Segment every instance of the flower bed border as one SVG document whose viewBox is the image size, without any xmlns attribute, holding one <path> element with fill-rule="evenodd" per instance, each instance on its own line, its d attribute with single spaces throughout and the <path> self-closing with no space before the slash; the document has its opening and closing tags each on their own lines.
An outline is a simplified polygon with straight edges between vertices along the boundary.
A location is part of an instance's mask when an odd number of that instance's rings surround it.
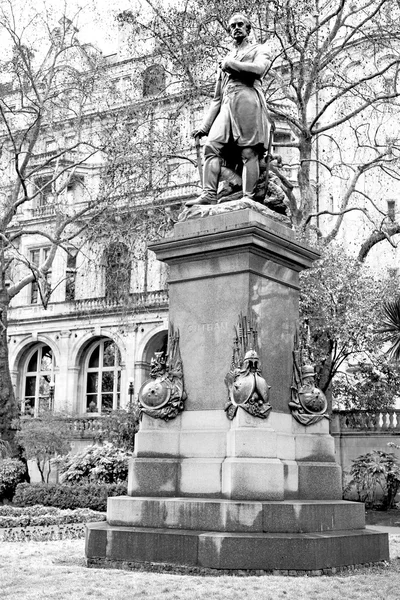
<svg viewBox="0 0 400 600">
<path fill-rule="evenodd" d="M 36 526 L 0 528 L 0 542 L 7 542 L 50 541 L 72 539 L 80 539 L 85 537 L 86 525 L 85 523 L 77 523 L 75 524 Z"/>
</svg>

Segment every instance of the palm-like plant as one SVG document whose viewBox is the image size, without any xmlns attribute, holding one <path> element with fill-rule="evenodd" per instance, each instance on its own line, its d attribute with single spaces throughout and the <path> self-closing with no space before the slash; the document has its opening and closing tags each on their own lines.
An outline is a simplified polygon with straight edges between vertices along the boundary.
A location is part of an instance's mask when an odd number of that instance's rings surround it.
<svg viewBox="0 0 400 600">
<path fill-rule="evenodd" d="M 400 360 L 400 296 L 392 301 L 385 301 L 383 304 L 384 317 L 377 332 L 385 335 L 383 337 L 383 342 L 390 342 L 392 346 L 386 351 L 390 358 L 397 361 Z"/>
</svg>

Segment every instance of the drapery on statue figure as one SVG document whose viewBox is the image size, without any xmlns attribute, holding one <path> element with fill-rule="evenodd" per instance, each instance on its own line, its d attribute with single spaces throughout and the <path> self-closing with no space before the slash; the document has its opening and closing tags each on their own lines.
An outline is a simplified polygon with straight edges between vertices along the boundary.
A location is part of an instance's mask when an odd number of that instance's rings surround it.
<svg viewBox="0 0 400 600">
<path fill-rule="evenodd" d="M 244 198 L 253 199 L 257 180 L 260 174 L 259 159 L 267 149 L 270 127 L 266 104 L 261 87 L 261 81 L 270 62 L 266 52 L 265 46 L 249 42 L 248 38 L 251 28 L 249 20 L 242 13 L 235 13 L 229 20 L 228 28 L 236 47 L 220 62 L 214 97 L 210 108 L 201 126 L 192 133 L 193 137 L 209 136 L 203 150 L 205 158 L 202 195 L 185 203 L 188 207 L 199 204 L 215 204 L 217 200 L 217 192 L 221 174 L 222 160 L 230 166 L 242 162 L 242 189 Z"/>
</svg>

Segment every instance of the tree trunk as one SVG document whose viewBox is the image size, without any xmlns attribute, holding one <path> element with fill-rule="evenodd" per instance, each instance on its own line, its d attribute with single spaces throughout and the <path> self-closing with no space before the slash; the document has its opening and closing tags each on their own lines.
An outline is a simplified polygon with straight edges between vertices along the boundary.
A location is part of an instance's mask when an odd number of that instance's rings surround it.
<svg viewBox="0 0 400 600">
<path fill-rule="evenodd" d="M 362 245 L 359 251 L 358 258 L 361 262 L 365 261 L 370 250 L 377 244 L 382 241 L 387 240 L 392 236 L 400 233 L 400 225 L 396 223 L 386 227 L 385 231 L 380 231 L 372 233 Z"/>
<path fill-rule="evenodd" d="M 13 456 L 20 456 L 19 447 L 15 440 L 16 430 L 16 426 L 15 422 L 18 416 L 18 411 L 11 379 L 9 367 L 7 331 L 7 315 L 9 299 L 5 287 L 0 292 L 0 437 L 10 444 Z"/>
<path fill-rule="evenodd" d="M 312 184 L 311 179 L 312 142 L 311 141 L 311 137 L 301 136 L 299 140 L 299 151 L 300 167 L 298 173 L 298 180 L 300 196 L 300 209 L 297 215 L 297 225 L 301 226 L 311 212 L 315 211 L 315 190 Z"/>
<path fill-rule="evenodd" d="M 44 474 L 45 468 L 45 461 L 41 462 L 39 458 L 36 459 L 36 464 L 41 477 L 41 482 L 44 483 L 48 483 L 48 481 L 46 482 Z"/>
</svg>

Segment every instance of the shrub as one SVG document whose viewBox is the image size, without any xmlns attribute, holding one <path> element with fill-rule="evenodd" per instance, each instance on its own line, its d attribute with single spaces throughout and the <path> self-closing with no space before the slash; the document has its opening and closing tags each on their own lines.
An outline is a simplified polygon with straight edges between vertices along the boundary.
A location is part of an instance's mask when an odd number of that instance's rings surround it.
<svg viewBox="0 0 400 600">
<path fill-rule="evenodd" d="M 346 497 L 352 489 L 355 489 L 359 501 L 364 502 L 367 507 L 379 506 L 385 510 L 395 507 L 395 498 L 400 486 L 400 466 L 396 458 L 393 453 L 387 453 L 379 450 L 375 450 L 352 460 L 353 464 L 350 470 L 351 480 L 344 490 L 344 496 Z M 380 490 L 382 497 L 381 501 L 378 500 L 378 494 Z"/>
<path fill-rule="evenodd" d="M 0 461 L 0 501 L 11 500 L 15 492 L 17 485 L 25 479 L 26 467 L 23 462 L 16 459 L 6 458 Z"/>
<path fill-rule="evenodd" d="M 23 420 L 21 423 L 21 429 L 17 434 L 17 439 L 24 449 L 24 454 L 27 460 L 35 460 L 37 466 L 40 473 L 42 482 L 48 482 L 51 472 L 52 458 L 58 455 L 63 455 L 67 453 L 71 447 L 69 439 L 71 435 L 65 426 L 65 422 L 60 415 L 55 414 L 48 411 L 43 411 L 39 418 Z"/>
<path fill-rule="evenodd" d="M 97 511 L 106 511 L 107 505 L 107 497 L 112 496 L 126 495 L 127 491 L 126 484 L 90 484 L 73 486 L 60 484 L 49 485 L 45 484 L 29 484 L 23 483 L 18 485 L 14 497 L 13 502 L 15 506 L 32 506 L 37 504 L 65 509 L 88 508 Z"/>
<path fill-rule="evenodd" d="M 96 482 L 109 484 L 114 483 L 121 483 L 127 480 L 128 474 L 128 460 L 132 456 L 131 452 L 116 447 L 110 443 L 106 443 L 102 446 L 91 446 L 87 448 L 80 453 L 73 455 L 70 454 L 58 461 L 60 466 L 61 481 L 70 484 L 78 484 L 86 482 Z"/>
<path fill-rule="evenodd" d="M 118 447 L 128 451 L 133 451 L 135 436 L 139 428 L 139 421 L 140 409 L 138 404 L 134 402 L 130 402 L 126 410 L 122 409 L 113 411 L 102 419 L 101 431 L 95 437 L 96 442 L 101 443 L 107 441 Z"/>
</svg>

